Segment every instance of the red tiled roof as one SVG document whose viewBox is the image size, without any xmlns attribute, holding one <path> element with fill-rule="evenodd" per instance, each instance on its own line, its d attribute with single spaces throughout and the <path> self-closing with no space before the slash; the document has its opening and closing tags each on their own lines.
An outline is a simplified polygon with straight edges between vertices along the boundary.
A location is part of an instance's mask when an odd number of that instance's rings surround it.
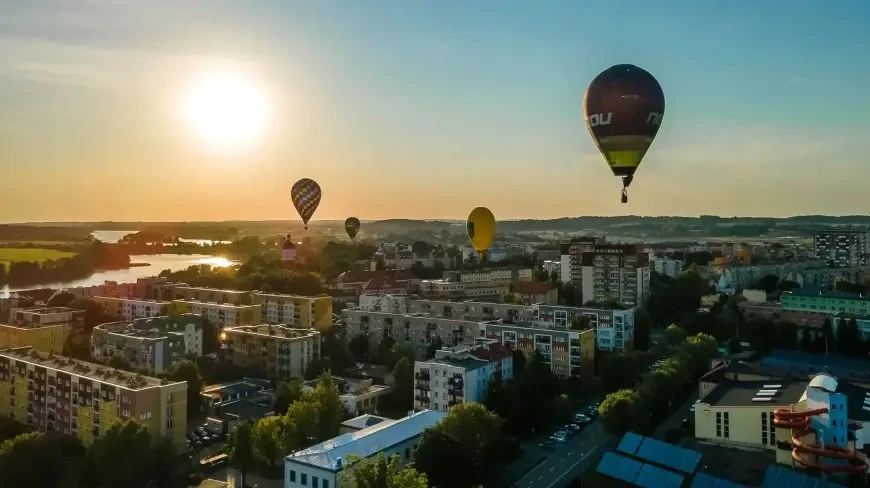
<svg viewBox="0 0 870 488">
<path fill-rule="evenodd" d="M 533 281 L 518 281 L 514 287 L 514 292 L 519 294 L 536 295 L 547 294 L 554 288 L 549 282 Z"/>
<path fill-rule="evenodd" d="M 403 286 L 399 285 L 396 281 L 385 273 L 378 273 L 362 288 L 366 291 L 373 291 L 387 289 L 403 288 Z"/>
<path fill-rule="evenodd" d="M 403 269 L 401 270 L 381 270 L 377 271 L 361 270 L 349 270 L 339 275 L 334 281 L 336 283 L 342 283 L 346 284 L 357 283 L 365 283 L 369 282 L 378 276 L 386 276 L 396 281 L 400 282 L 404 281 L 406 282 L 414 277 L 410 270 Z"/>
<path fill-rule="evenodd" d="M 499 343 L 495 343 L 488 346 L 481 346 L 471 352 L 472 355 L 482 360 L 493 361 L 500 360 L 511 356 L 511 351 Z"/>
</svg>

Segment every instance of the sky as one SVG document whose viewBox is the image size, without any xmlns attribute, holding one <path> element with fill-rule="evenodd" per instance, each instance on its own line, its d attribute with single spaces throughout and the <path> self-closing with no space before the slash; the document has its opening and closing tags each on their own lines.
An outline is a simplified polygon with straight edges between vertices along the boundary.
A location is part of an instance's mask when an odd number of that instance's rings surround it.
<svg viewBox="0 0 870 488">
<path fill-rule="evenodd" d="M 288 193 L 294 181 L 305 176 L 319 181 L 324 197 L 313 219 L 464 218 L 473 206 L 488 206 L 499 219 L 599 215 L 734 215 L 867 214 L 870 158 L 870 29 L 870 1 L 840 0 L 835 7 L 813 0 L 769 0 L 764 2 L 527 0 L 319 0 L 315 1 L 7 0 L 0 5 L 0 222 L 45 221 L 105 221 L 263 220 L 296 218 Z M 582 99 L 589 82 L 603 69 L 622 63 L 636 64 L 655 75 L 665 91 L 666 110 L 662 127 L 631 185 L 629 204 L 619 204 L 620 185 L 598 153 L 583 122 Z M 216 70 L 228 70 L 252 80 L 269 102 L 267 130 L 242 151 L 222 152 L 203 141 L 177 114 L 193 79 Z"/>
</svg>

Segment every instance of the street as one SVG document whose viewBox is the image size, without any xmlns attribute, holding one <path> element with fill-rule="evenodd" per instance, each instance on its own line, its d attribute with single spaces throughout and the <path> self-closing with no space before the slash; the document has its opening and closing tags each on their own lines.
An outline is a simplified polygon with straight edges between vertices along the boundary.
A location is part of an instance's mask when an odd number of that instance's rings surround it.
<svg viewBox="0 0 870 488">
<path fill-rule="evenodd" d="M 596 458 L 595 454 L 599 452 L 605 445 L 612 441 L 612 437 L 602 431 L 600 422 L 596 419 L 579 433 L 564 443 L 557 443 L 554 449 L 545 460 L 529 472 L 513 486 L 519 488 L 545 488 L 558 487 L 566 485 L 587 468 L 589 463 Z"/>
</svg>

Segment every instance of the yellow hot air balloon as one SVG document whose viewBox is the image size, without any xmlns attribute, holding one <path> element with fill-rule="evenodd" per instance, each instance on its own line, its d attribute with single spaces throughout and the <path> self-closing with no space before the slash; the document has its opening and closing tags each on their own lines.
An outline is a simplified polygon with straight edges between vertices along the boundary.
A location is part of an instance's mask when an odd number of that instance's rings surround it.
<svg viewBox="0 0 870 488">
<path fill-rule="evenodd" d="M 470 212 L 467 221 L 467 232 L 473 247 L 480 255 L 481 260 L 485 259 L 488 250 L 493 240 L 495 233 L 495 218 L 492 212 L 486 207 L 477 207 Z"/>
</svg>

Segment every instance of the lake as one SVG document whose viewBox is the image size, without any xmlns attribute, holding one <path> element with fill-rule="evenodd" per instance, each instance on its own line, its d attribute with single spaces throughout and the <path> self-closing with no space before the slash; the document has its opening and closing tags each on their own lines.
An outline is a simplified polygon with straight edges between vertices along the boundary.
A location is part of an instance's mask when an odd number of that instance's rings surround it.
<svg viewBox="0 0 870 488">
<path fill-rule="evenodd" d="M 127 269 L 99 271 L 89 277 L 64 283 L 52 283 L 21 286 L 0 286 L 0 298 L 8 297 L 10 292 L 38 288 L 67 288 L 100 285 L 106 281 L 125 282 L 134 282 L 139 278 L 154 276 L 164 270 L 179 271 L 193 265 L 205 264 L 217 267 L 229 266 L 236 263 L 221 257 L 204 255 L 157 254 L 159 255 L 131 255 L 131 263 L 148 263 L 148 266 L 135 266 Z"/>
</svg>

